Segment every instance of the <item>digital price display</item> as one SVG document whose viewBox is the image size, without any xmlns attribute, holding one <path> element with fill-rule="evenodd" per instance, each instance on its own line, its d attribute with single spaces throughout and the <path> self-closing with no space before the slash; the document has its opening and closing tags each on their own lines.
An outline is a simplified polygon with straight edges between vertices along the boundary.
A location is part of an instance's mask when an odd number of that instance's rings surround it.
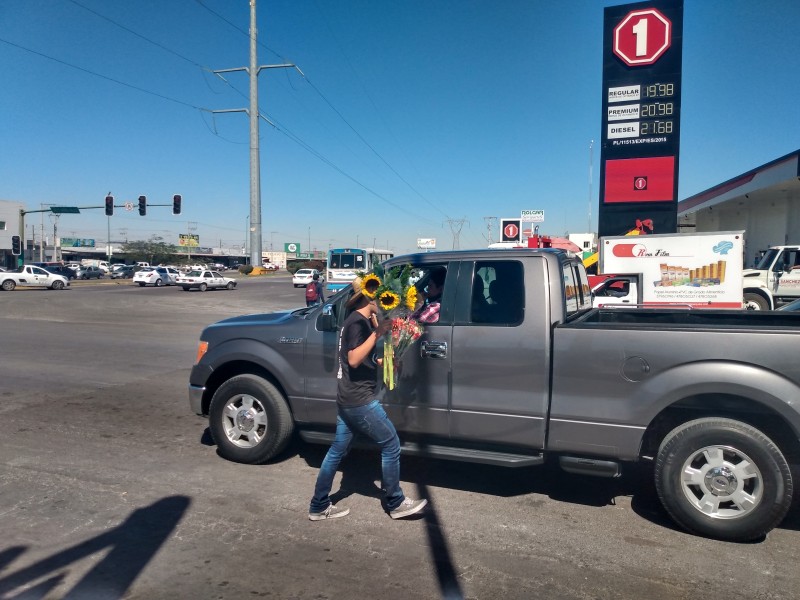
<svg viewBox="0 0 800 600">
<path fill-rule="evenodd" d="M 600 176 L 599 236 L 622 235 L 635 229 L 640 233 L 673 233 L 677 231 L 677 206 L 682 50 L 683 0 L 655 0 L 606 8 L 604 12 L 603 126 L 601 143 Z M 642 229 L 641 222 L 647 222 L 649 227 Z"/>
</svg>

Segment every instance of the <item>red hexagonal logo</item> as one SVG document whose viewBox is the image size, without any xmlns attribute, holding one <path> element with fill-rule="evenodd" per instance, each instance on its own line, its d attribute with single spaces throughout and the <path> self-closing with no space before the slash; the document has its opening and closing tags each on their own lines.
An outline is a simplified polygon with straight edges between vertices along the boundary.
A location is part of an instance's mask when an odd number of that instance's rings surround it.
<svg viewBox="0 0 800 600">
<path fill-rule="evenodd" d="M 657 10 L 650 8 L 630 12 L 614 29 L 613 53 L 627 65 L 632 67 L 652 65 L 664 54 L 671 44 L 672 22 Z"/>
</svg>

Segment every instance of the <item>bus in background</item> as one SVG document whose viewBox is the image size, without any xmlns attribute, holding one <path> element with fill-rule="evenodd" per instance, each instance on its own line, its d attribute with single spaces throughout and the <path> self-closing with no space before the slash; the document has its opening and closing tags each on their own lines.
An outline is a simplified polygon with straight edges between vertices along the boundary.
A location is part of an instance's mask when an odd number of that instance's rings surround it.
<svg viewBox="0 0 800 600">
<path fill-rule="evenodd" d="M 378 264 L 394 256 L 394 253 L 389 250 L 372 248 L 342 248 L 328 250 L 325 276 L 326 286 L 326 291 L 333 293 L 346 287 L 356 276 L 360 272 L 369 272 Z"/>
</svg>

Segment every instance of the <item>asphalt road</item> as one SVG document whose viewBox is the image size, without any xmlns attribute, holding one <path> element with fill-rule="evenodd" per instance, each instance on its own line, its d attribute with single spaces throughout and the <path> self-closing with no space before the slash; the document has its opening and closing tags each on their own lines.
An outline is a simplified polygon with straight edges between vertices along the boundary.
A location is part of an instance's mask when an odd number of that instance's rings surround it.
<svg viewBox="0 0 800 600">
<path fill-rule="evenodd" d="M 651 490 L 647 472 L 628 472 L 620 481 L 577 477 L 547 467 L 518 470 L 409 458 L 402 462 L 402 486 L 409 496 L 429 498 L 430 508 L 418 519 L 391 521 L 379 503 L 379 455 L 360 451 L 348 457 L 335 487 L 337 502 L 352 509 L 350 516 L 325 523 L 307 521 L 308 502 L 325 448 L 295 442 L 281 458 L 265 466 L 236 465 L 219 458 L 206 432 L 206 423 L 189 412 L 186 387 L 201 327 L 226 316 L 304 306 L 303 290 L 292 287 L 287 275 L 243 279 L 236 291 L 184 292 L 175 288 L 140 288 L 129 283 L 80 282 L 67 291 L 27 290 L 0 293 L 0 599 L 113 598 L 149 599 L 172 598 L 205 599 L 229 598 L 534 599 L 791 599 L 800 597 L 800 512 L 796 508 L 782 526 L 756 544 L 728 544 L 691 536 L 673 528 Z"/>
</svg>

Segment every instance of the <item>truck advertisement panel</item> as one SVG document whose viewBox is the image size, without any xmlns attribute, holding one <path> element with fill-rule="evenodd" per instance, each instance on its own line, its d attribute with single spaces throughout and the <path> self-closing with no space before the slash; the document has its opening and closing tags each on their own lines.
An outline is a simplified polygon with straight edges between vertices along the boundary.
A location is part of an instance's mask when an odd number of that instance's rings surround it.
<svg viewBox="0 0 800 600">
<path fill-rule="evenodd" d="M 641 273 L 642 305 L 658 305 L 671 304 L 696 307 L 742 309 L 743 231 L 707 233 L 650 235 L 633 237 L 627 236 L 605 237 L 601 239 L 600 254 L 600 269 L 602 273 Z"/>
</svg>

